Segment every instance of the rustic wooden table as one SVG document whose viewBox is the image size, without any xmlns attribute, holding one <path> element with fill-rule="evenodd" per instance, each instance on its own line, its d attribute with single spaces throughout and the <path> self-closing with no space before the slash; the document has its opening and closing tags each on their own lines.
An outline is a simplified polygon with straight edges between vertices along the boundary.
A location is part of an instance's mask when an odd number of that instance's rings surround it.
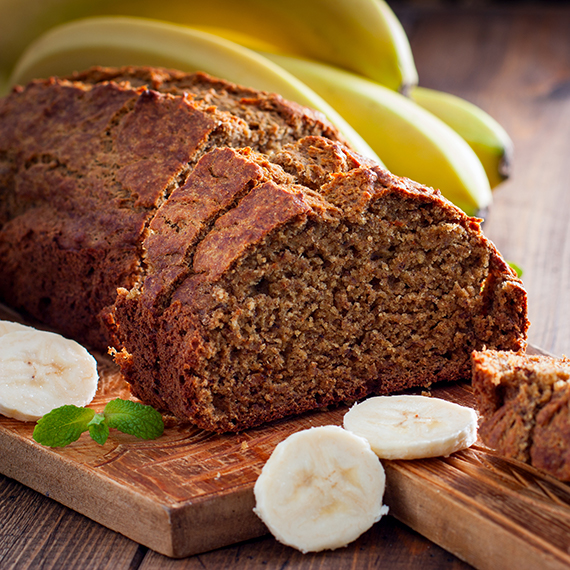
<svg viewBox="0 0 570 570">
<path fill-rule="evenodd" d="M 392 3 L 410 37 L 422 85 L 458 94 L 484 108 L 503 124 L 514 140 L 516 153 L 512 178 L 495 190 L 495 202 L 483 228 L 507 258 L 522 266 L 529 297 L 531 343 L 555 354 L 570 353 L 570 175 L 570 6 L 510 4 L 465 8 L 450 3 L 438 8 L 424 3 Z M 269 536 L 181 560 L 171 560 L 129 540 L 6 477 L 0 476 L 0 568 L 64 568 L 136 570 L 210 568 L 388 568 L 456 569 L 470 566 L 388 516 L 349 547 L 338 551 L 306 556 L 283 546 Z"/>
</svg>

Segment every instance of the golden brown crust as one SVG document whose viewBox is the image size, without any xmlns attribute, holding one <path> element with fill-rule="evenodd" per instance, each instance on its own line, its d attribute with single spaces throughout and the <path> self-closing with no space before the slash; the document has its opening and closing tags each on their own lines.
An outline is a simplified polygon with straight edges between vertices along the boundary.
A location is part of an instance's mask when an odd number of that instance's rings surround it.
<svg viewBox="0 0 570 570">
<path fill-rule="evenodd" d="M 53 79 L 34 82 L 24 89 L 17 89 L 0 103 L 1 153 L 11 170 L 10 179 L 3 188 L 3 216 L 0 243 L 0 258 L 3 263 L 0 292 L 5 301 L 69 335 L 100 347 L 108 344 L 96 317 L 106 306 L 112 304 L 117 286 L 132 287 L 139 271 L 140 243 L 151 213 L 215 127 L 214 119 L 182 99 L 147 91 L 121 87 L 108 83 L 91 87 Z M 188 134 L 183 138 L 174 136 L 174 126 Z M 82 296 L 87 291 L 89 303 Z"/>
</svg>

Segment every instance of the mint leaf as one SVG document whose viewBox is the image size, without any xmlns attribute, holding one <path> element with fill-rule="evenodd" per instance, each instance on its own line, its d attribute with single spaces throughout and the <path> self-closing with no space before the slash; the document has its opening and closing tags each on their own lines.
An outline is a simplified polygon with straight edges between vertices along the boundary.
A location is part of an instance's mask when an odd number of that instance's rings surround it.
<svg viewBox="0 0 570 570">
<path fill-rule="evenodd" d="M 104 445 L 109 435 L 109 428 L 106 422 L 104 415 L 99 413 L 95 414 L 91 421 L 89 422 L 88 427 L 90 435 L 94 441 L 101 445 Z"/>
<path fill-rule="evenodd" d="M 128 400 L 116 399 L 109 402 L 102 413 L 95 413 L 93 409 L 79 407 L 72 405 L 66 405 L 53 410 L 38 420 L 33 433 L 33 439 L 40 444 L 52 447 L 63 447 L 77 440 L 83 432 L 88 430 L 93 440 L 102 445 L 107 441 L 110 428 L 114 428 L 125 433 L 144 439 L 154 439 L 163 434 L 164 426 L 161 414 L 150 406 Z"/>
<path fill-rule="evenodd" d="M 83 432 L 89 429 L 88 424 L 96 413 L 91 409 L 78 407 L 73 405 L 65 405 L 51 411 L 38 420 L 33 432 L 33 439 L 40 444 L 51 447 L 63 447 L 77 440 Z"/>
<path fill-rule="evenodd" d="M 110 401 L 105 407 L 103 414 L 104 414 L 108 427 L 117 429 L 122 432 L 144 439 L 156 439 L 164 432 L 164 426 L 161 414 L 151 406 L 128 400 L 116 399 Z"/>
</svg>

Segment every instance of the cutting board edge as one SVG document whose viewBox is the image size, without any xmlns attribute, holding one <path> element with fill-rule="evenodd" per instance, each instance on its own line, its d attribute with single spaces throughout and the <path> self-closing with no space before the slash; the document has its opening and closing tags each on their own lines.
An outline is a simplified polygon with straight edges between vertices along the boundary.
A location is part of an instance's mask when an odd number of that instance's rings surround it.
<svg viewBox="0 0 570 570">
<path fill-rule="evenodd" d="M 202 496 L 193 500 L 168 503 L 161 503 L 144 496 L 140 490 L 133 489 L 92 469 L 87 465 L 81 465 L 34 442 L 29 438 L 5 429 L 0 423 L 0 446 L 9 451 L 0 458 L 0 472 L 113 530 L 159 553 L 172 558 L 181 558 L 257 537 L 266 534 L 268 530 L 253 512 L 254 501 L 252 481 L 219 496 Z M 462 552 L 453 550 L 453 546 L 435 536 L 430 527 L 419 527 L 411 521 L 398 517 L 398 509 L 391 509 L 394 516 L 442 547 L 465 559 Z M 94 479 L 101 483 L 103 490 L 103 502 L 99 495 L 82 502 L 81 495 L 89 496 Z M 79 486 L 72 489 L 69 483 L 69 472 L 60 477 L 66 466 L 77 469 Z M 529 352 L 545 354 L 541 349 L 529 346 Z M 477 562 L 476 566 L 482 569 L 487 566 Z M 216 533 L 208 532 L 216 525 Z M 117 511 L 121 511 L 121 518 L 117 519 Z"/>
<path fill-rule="evenodd" d="M 420 534 L 479 570 L 494 570 L 498 568 L 515 568 L 519 570 L 567 570 L 570 566 L 570 555 L 541 547 L 542 540 L 538 538 L 533 540 L 526 534 L 517 531 L 516 525 L 505 524 L 504 517 L 496 512 L 483 513 L 484 509 L 476 510 L 452 488 L 446 488 L 445 483 L 430 485 L 421 482 L 422 476 L 413 470 L 406 470 L 394 462 L 385 462 L 387 481 L 385 499 L 390 508 L 391 515 Z M 437 511 L 445 511 L 445 516 L 426 516 L 427 512 L 432 513 Z M 480 521 L 478 525 L 473 524 L 473 517 Z M 490 556 L 489 549 L 493 544 L 495 548 Z"/>
<path fill-rule="evenodd" d="M 21 436 L 14 437 L 14 433 L 0 426 L 0 447 L 5 452 L 0 455 L 0 473 L 5 475 L 112 530 L 163 555 L 173 558 L 181 558 L 263 535 L 268 532 L 262 522 L 253 512 L 254 500 L 252 487 L 247 486 L 227 496 L 223 495 L 214 498 L 206 496 L 193 501 L 182 502 L 170 505 L 158 502 L 102 474 L 68 459 Z M 213 523 L 218 524 L 216 533 L 209 532 Z M 72 470 L 73 481 L 69 482 Z"/>
<path fill-rule="evenodd" d="M 170 527 L 170 510 L 127 488 L 119 483 L 95 473 L 91 470 L 34 443 L 22 437 L 14 437 L 14 433 L 0 427 L 0 445 L 5 451 L 0 458 L 0 472 L 5 475 L 14 479 L 36 491 L 89 518 L 152 549 L 165 554 L 173 549 Z M 69 479 L 73 472 L 73 481 Z"/>
<path fill-rule="evenodd" d="M 179 505 L 173 509 L 172 525 L 173 531 L 173 542 L 172 549 L 167 556 L 178 559 L 212 550 L 262 536 L 270 533 L 268 529 L 254 512 L 255 500 L 252 486 L 246 485 L 239 489 L 234 489 L 231 494 L 216 496 L 212 498 L 205 497 L 194 504 L 192 509 Z M 196 535 L 190 543 L 187 539 L 188 534 L 194 532 L 197 527 L 204 531 Z M 217 529 L 215 535 L 208 530 L 214 527 Z"/>
</svg>

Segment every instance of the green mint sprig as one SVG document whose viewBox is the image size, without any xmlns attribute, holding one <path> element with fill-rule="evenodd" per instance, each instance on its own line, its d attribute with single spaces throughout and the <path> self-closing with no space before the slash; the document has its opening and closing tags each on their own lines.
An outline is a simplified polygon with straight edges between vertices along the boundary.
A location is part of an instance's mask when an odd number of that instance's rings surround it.
<svg viewBox="0 0 570 570">
<path fill-rule="evenodd" d="M 147 440 L 159 438 L 165 429 L 161 414 L 150 406 L 129 400 L 115 399 L 107 403 L 102 413 L 96 413 L 93 409 L 79 407 L 72 405 L 65 405 L 53 410 L 38 420 L 33 432 L 33 438 L 36 442 L 49 447 L 63 447 L 77 440 L 83 432 L 88 431 L 93 440 L 102 445 L 107 441 L 110 428 Z"/>
</svg>

